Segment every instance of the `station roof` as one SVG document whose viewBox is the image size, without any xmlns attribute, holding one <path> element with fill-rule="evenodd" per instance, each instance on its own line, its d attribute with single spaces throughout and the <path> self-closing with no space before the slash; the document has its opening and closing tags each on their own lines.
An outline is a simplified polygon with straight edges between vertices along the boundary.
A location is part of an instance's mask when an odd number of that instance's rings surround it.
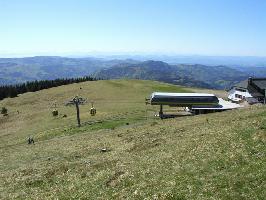
<svg viewBox="0 0 266 200">
<path fill-rule="evenodd" d="M 266 78 L 251 78 L 252 84 L 253 84 L 260 88 L 261 89 L 266 89 Z M 242 81 L 235 85 L 235 87 L 244 88 L 244 89 L 248 89 L 248 85 L 249 87 L 250 85 L 248 80 L 243 80 L 245 81 Z"/>
<path fill-rule="evenodd" d="M 266 78 L 250 78 L 249 80 L 245 80 L 240 82 L 233 87 L 247 89 L 250 94 L 254 97 L 264 97 L 264 93 L 263 90 L 266 90 Z"/>
<path fill-rule="evenodd" d="M 153 97 L 157 96 L 170 97 L 183 97 L 181 96 L 191 97 L 195 96 L 200 97 L 211 97 L 215 96 L 214 94 L 200 93 L 175 93 L 159 92 L 153 92 L 151 96 Z"/>
<path fill-rule="evenodd" d="M 238 104 L 227 101 L 221 98 L 217 98 L 219 99 L 219 104 L 216 106 L 194 106 L 193 105 L 192 110 L 229 110 L 243 107 L 243 106 Z"/>
<path fill-rule="evenodd" d="M 234 87 L 242 88 L 247 89 L 248 87 L 248 80 L 243 80 L 245 81 L 242 81 L 235 85 Z"/>
<path fill-rule="evenodd" d="M 253 83 L 258 86 L 258 87 L 262 89 L 266 89 L 266 78 L 262 79 L 253 79 Z"/>
</svg>

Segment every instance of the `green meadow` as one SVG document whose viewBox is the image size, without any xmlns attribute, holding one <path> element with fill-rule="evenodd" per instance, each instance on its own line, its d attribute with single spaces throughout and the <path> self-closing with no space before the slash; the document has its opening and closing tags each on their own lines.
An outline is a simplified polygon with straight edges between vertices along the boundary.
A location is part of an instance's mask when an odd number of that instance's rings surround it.
<svg viewBox="0 0 266 200">
<path fill-rule="evenodd" d="M 8 116 L 0 116 L 0 199 L 188 199 L 265 199 L 266 193 L 266 107 L 262 105 L 248 107 L 236 110 L 203 115 L 179 117 L 172 119 L 161 120 L 154 116 L 158 111 L 158 107 L 145 104 L 145 100 L 153 91 L 186 92 L 205 91 L 193 88 L 186 88 L 174 85 L 152 81 L 130 80 L 107 80 L 67 85 L 36 92 L 23 94 L 18 97 L 1 101 L 0 106 L 8 108 Z M 64 106 L 72 98 L 77 95 L 86 99 L 86 104 L 80 106 L 81 118 L 81 127 L 77 127 L 75 106 Z M 90 115 L 91 101 L 98 111 L 94 117 Z M 27 136 L 32 136 L 35 141 L 35 145 L 27 145 Z M 55 117 L 51 116 L 55 105 L 60 114 Z M 223 96 L 225 92 L 219 91 L 208 91 Z M 181 110 L 171 108 L 172 112 Z"/>
</svg>

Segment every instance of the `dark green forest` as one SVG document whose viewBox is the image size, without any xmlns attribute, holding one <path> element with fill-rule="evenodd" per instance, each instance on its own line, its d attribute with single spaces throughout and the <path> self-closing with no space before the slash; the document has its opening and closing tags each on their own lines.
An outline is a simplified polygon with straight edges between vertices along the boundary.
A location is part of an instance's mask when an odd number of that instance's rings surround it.
<svg viewBox="0 0 266 200">
<path fill-rule="evenodd" d="M 76 78 L 65 79 L 45 80 L 35 81 L 18 84 L 14 85 L 10 85 L 0 86 L 0 100 L 1 100 L 8 97 L 12 98 L 18 96 L 18 94 L 22 94 L 28 92 L 33 92 L 41 90 L 59 86 L 66 85 L 74 83 L 78 83 L 88 81 L 96 81 L 96 79 L 88 76 L 84 76 L 86 77 Z"/>
</svg>

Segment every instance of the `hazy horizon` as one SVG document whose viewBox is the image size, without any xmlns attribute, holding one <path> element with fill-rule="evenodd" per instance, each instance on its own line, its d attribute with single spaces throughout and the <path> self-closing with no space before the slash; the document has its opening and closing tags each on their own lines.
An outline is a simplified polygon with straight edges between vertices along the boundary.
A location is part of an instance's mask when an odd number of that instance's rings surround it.
<svg viewBox="0 0 266 200">
<path fill-rule="evenodd" d="M 159 56 L 174 57 L 194 57 L 219 58 L 259 58 L 266 58 L 266 56 L 238 55 L 217 55 L 205 54 L 207 55 L 201 54 L 186 54 L 170 53 L 150 52 L 80 52 L 56 53 L 52 53 L 49 52 L 45 53 L 37 53 L 25 54 L 21 53 L 13 54 L 0 54 L 0 58 L 17 58 L 38 57 L 63 57 L 76 58 L 74 57 L 81 58 L 92 57 L 96 58 L 117 56 L 126 57 L 131 58 L 129 57 L 140 56 L 147 57 L 152 56 L 156 56 L 161 57 Z"/>
</svg>

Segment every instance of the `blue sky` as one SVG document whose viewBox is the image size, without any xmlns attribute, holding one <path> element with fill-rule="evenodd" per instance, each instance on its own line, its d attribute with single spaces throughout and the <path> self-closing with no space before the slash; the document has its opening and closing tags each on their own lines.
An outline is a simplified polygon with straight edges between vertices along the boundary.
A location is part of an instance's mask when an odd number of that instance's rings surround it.
<svg viewBox="0 0 266 200">
<path fill-rule="evenodd" d="M 0 55 L 16 55 L 20 54 L 31 55 L 49 54 L 49 55 L 93 53 L 97 52 L 108 53 L 148 53 L 194 55 L 219 55 L 242 56 L 266 56 L 266 0 L 261 0 L 0 0 Z"/>
</svg>

